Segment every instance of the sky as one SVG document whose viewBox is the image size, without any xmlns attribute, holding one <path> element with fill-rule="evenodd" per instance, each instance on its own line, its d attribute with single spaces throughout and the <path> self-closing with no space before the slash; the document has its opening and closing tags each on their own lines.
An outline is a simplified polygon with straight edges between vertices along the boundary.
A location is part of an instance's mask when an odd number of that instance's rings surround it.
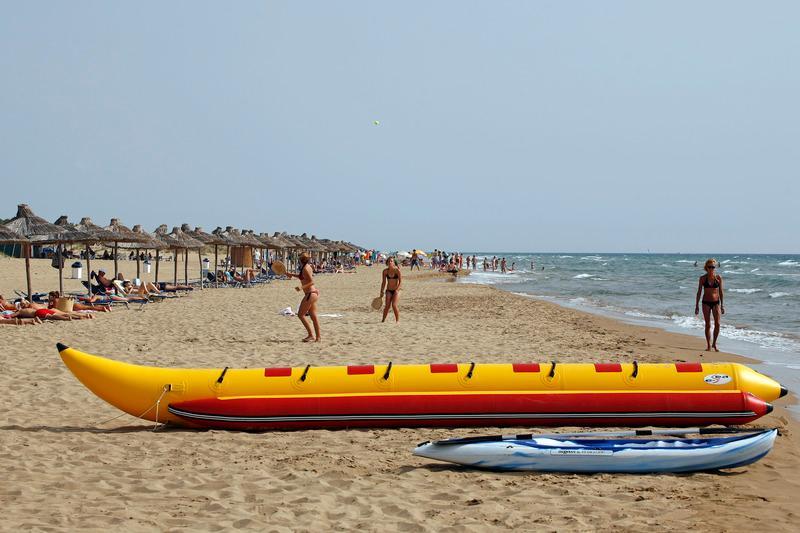
<svg viewBox="0 0 800 533">
<path fill-rule="evenodd" d="M 0 1 L 0 218 L 12 217 L 18 203 L 27 203 L 45 219 L 90 217 L 104 226 L 112 216 L 150 230 L 161 224 L 235 227 L 312 234 L 387 250 L 416 248 L 473 251 L 731 252 L 800 253 L 800 104 L 800 2 L 747 2 L 536 1 L 524 2 L 417 1 L 49 2 Z"/>
</svg>

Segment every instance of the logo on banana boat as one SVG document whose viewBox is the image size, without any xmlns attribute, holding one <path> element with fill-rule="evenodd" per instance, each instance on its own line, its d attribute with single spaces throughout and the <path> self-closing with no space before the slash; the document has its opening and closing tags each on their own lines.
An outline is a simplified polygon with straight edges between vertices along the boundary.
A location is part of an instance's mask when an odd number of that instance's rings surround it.
<svg viewBox="0 0 800 533">
<path fill-rule="evenodd" d="M 722 374 L 716 373 L 718 374 L 711 374 L 704 377 L 704 381 L 709 384 L 714 385 L 722 385 L 730 383 L 732 380 L 731 376 L 726 374 Z"/>
<path fill-rule="evenodd" d="M 554 450 L 550 450 L 549 455 L 571 456 L 584 456 L 609 455 L 613 455 L 613 450 L 591 449 L 558 449 Z"/>
</svg>

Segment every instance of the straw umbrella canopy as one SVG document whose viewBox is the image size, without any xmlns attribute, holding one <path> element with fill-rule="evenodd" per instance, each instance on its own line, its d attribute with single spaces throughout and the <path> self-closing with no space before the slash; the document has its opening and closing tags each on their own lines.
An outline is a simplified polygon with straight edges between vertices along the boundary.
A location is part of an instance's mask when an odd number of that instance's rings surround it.
<svg viewBox="0 0 800 533">
<path fill-rule="evenodd" d="M 215 258 L 214 279 L 216 279 L 217 252 L 217 248 L 220 243 L 224 243 L 218 236 L 206 233 L 199 227 L 197 227 L 193 230 L 187 223 L 183 223 L 180 229 L 185 234 L 195 239 L 204 245 L 202 247 L 197 249 L 201 275 L 201 282 L 200 287 L 203 288 L 203 257 L 202 259 L 203 249 L 207 246 L 214 246 Z"/>
<path fill-rule="evenodd" d="M 170 233 L 167 233 L 167 227 L 164 223 L 155 230 L 155 235 L 165 243 L 169 248 L 173 250 L 175 263 L 174 268 L 174 283 L 177 284 L 177 255 L 179 250 L 184 250 L 188 259 L 188 249 L 200 249 L 205 245 L 201 242 L 185 233 L 178 227 L 174 227 Z M 188 284 L 188 260 L 185 263 L 185 280 Z"/>
<path fill-rule="evenodd" d="M 156 251 L 157 263 L 158 265 L 158 251 L 169 248 L 164 242 L 153 235 L 145 231 L 139 223 L 130 230 L 135 234 L 145 239 L 135 243 L 129 242 L 119 244 L 119 248 L 134 250 L 136 254 L 136 277 L 139 278 L 141 273 L 140 270 L 140 250 L 146 251 L 152 249 Z"/>
<path fill-rule="evenodd" d="M 182 230 L 194 238 L 204 243 L 205 245 L 214 247 L 214 255 L 215 259 L 214 266 L 214 278 L 216 281 L 216 270 L 219 264 L 218 259 L 218 246 L 227 244 L 227 240 L 216 234 L 210 234 L 203 231 L 201 227 L 196 226 L 194 230 L 188 230 L 188 224 L 183 224 Z"/>
<path fill-rule="evenodd" d="M 30 242 L 25 236 L 12 230 L 4 225 L 0 225 L 0 244 L 26 244 Z"/>
<path fill-rule="evenodd" d="M 188 284 L 188 262 L 189 250 L 197 250 L 200 258 L 201 256 L 201 252 L 205 245 L 202 241 L 191 236 L 183 231 L 181 227 L 173 227 L 173 231 L 169 234 L 175 241 L 183 243 L 184 255 L 185 259 L 184 264 L 185 284 Z M 200 261 L 200 271 L 199 273 L 202 287 L 202 258 Z"/>
<path fill-rule="evenodd" d="M 272 236 L 273 241 L 283 249 L 287 249 L 295 247 L 294 243 L 291 242 L 283 237 L 280 233 L 276 231 Z"/>
<path fill-rule="evenodd" d="M 63 256 L 62 248 L 65 243 L 79 243 L 92 242 L 93 238 L 89 235 L 73 228 L 67 228 L 53 224 L 34 214 L 27 204 L 19 204 L 16 216 L 4 225 L 9 229 L 26 237 L 30 242 L 24 246 L 26 254 L 26 271 L 28 298 L 32 298 L 32 289 L 30 281 L 30 262 L 31 248 L 33 244 L 58 244 L 57 259 L 59 270 L 59 288 L 63 293 Z"/>
<path fill-rule="evenodd" d="M 142 235 L 138 235 L 129 228 L 125 226 L 116 218 L 112 218 L 109 225 L 104 228 L 102 228 L 114 234 L 114 276 L 116 277 L 118 273 L 118 253 L 119 243 L 130 243 L 145 242 L 149 239 Z"/>
</svg>

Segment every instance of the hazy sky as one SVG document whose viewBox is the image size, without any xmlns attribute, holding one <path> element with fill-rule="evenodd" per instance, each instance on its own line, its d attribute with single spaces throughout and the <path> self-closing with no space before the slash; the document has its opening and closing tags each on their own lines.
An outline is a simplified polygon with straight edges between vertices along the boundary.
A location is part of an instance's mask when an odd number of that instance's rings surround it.
<svg viewBox="0 0 800 533">
<path fill-rule="evenodd" d="M 1 2 L 0 29 L 0 217 L 11 217 L 21 201 L 46 218 L 91 216 L 104 226 L 112 215 L 150 230 L 161 224 L 232 225 L 266 231 L 306 232 L 392 250 L 414 247 L 501 251 L 797 252 L 800 223 L 800 2 L 541 2 L 353 2 L 80 2 Z"/>
</svg>

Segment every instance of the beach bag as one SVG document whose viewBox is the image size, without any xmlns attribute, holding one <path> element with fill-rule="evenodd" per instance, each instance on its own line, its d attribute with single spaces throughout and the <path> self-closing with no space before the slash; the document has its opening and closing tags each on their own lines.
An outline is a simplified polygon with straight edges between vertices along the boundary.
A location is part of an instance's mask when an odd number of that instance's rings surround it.
<svg viewBox="0 0 800 533">
<path fill-rule="evenodd" d="M 72 297 L 60 297 L 56 299 L 54 307 L 60 311 L 68 313 L 72 312 L 74 308 L 75 299 Z"/>
<path fill-rule="evenodd" d="M 58 253 L 55 253 L 52 258 L 51 262 L 51 266 L 56 269 L 60 269 L 59 268 L 63 269 L 64 265 L 64 256 Z"/>
</svg>

